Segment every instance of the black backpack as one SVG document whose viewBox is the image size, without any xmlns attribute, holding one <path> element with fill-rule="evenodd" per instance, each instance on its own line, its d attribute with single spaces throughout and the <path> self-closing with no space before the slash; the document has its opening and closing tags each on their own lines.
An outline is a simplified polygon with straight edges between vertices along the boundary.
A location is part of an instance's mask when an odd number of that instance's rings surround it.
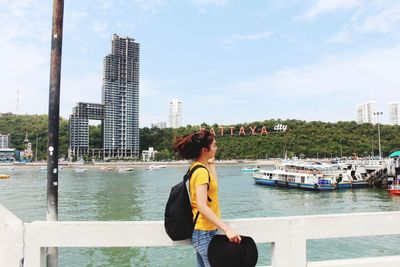
<svg viewBox="0 0 400 267">
<path fill-rule="evenodd" d="M 196 165 L 191 170 L 189 169 L 183 178 L 183 181 L 172 187 L 166 206 L 164 218 L 164 224 L 165 230 L 169 237 L 174 241 L 183 240 L 191 238 L 193 230 L 199 215 L 198 211 L 195 217 L 195 219 L 193 222 L 193 216 L 191 204 L 189 195 L 187 190 L 186 183 L 190 178 L 196 169 L 201 168 L 209 169 L 201 165 Z M 210 182 L 210 174 L 209 176 L 209 184 Z M 207 201 L 211 201 L 209 197 Z"/>
</svg>

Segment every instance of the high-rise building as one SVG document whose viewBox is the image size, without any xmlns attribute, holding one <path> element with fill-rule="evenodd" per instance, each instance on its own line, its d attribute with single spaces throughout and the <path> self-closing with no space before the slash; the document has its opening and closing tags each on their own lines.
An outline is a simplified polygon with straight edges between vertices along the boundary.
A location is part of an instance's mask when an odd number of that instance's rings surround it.
<svg viewBox="0 0 400 267">
<path fill-rule="evenodd" d="M 104 69 L 102 99 L 105 110 L 105 116 L 103 124 L 103 141 L 104 149 L 109 150 L 117 150 L 118 155 L 123 157 L 130 156 L 139 157 L 139 57 L 140 45 L 134 39 L 127 37 L 121 37 L 114 34 L 112 40 L 112 49 L 111 54 L 107 55 L 104 60 Z"/>
<path fill-rule="evenodd" d="M 170 113 L 169 117 L 170 127 L 173 128 L 178 128 L 182 126 L 182 102 L 177 99 L 174 99 L 170 101 Z"/>
<path fill-rule="evenodd" d="M 70 158 L 74 157 L 78 158 L 83 155 L 88 155 L 105 158 L 112 157 L 139 157 L 139 43 L 134 42 L 134 39 L 127 37 L 121 37 L 114 34 L 112 40 L 112 46 L 111 53 L 104 58 L 104 65 L 102 95 L 102 104 L 78 102 L 73 109 L 73 113 L 70 117 L 70 137 L 69 152 Z M 89 119 L 94 120 L 100 120 L 102 124 L 102 132 L 103 148 L 89 148 Z"/>
<path fill-rule="evenodd" d="M 0 133 L 0 148 L 9 148 L 10 142 L 10 136 L 9 134 L 5 135 L 4 135 Z"/>
<path fill-rule="evenodd" d="M 376 124 L 377 120 L 376 115 L 373 113 L 376 113 L 376 101 L 371 101 L 357 105 L 357 117 L 356 122 L 360 124 L 361 123 L 369 123 Z"/>
<path fill-rule="evenodd" d="M 69 148 L 70 156 L 78 156 L 87 155 L 89 152 L 89 120 L 104 120 L 104 106 L 103 104 L 79 102 L 74 106 L 72 115 L 70 115 L 69 120 Z"/>
<path fill-rule="evenodd" d="M 392 125 L 400 125 L 400 102 L 390 102 L 389 104 L 388 102 L 389 116 L 389 123 Z"/>
<path fill-rule="evenodd" d="M 166 128 L 166 122 L 155 122 L 157 123 L 152 123 L 151 126 L 151 128 L 157 128 L 162 129 Z"/>
</svg>

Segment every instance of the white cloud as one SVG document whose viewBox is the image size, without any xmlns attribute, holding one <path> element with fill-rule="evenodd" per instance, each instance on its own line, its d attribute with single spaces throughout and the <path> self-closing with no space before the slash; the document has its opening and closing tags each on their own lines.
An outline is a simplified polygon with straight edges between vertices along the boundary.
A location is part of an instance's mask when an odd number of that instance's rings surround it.
<svg viewBox="0 0 400 267">
<path fill-rule="evenodd" d="M 362 3 L 362 1 L 360 0 L 317 0 L 314 5 L 309 8 L 306 12 L 299 16 L 299 19 L 302 19 L 309 20 L 326 13 L 329 13 L 334 12 L 340 9 L 351 9 L 356 7 Z"/>
<path fill-rule="evenodd" d="M 360 26 L 356 28 L 362 32 L 368 33 L 373 32 L 388 33 L 398 29 L 400 21 L 400 3 L 384 5 L 382 11 L 377 14 L 372 15 L 368 16 L 362 21 Z"/>
<path fill-rule="evenodd" d="M 133 2 L 137 4 L 137 6 L 143 10 L 148 11 L 155 11 L 158 7 L 162 6 L 167 2 L 164 0 L 133 0 Z"/>
<path fill-rule="evenodd" d="M 193 2 L 197 5 L 200 6 L 212 5 L 220 7 L 227 6 L 229 2 L 228 0 L 190 0 Z"/>
<path fill-rule="evenodd" d="M 244 35 L 237 34 L 233 34 L 233 35 L 227 38 L 224 38 L 220 40 L 220 43 L 225 44 L 231 44 L 235 42 L 242 41 L 252 41 L 266 39 L 270 37 L 273 33 L 271 32 L 263 32 L 261 33 L 256 33 Z"/>
<path fill-rule="evenodd" d="M 224 110 L 226 113 L 237 114 L 239 109 L 252 110 L 254 114 L 266 114 L 273 118 L 296 118 L 310 120 L 329 120 L 333 121 L 342 120 L 351 120 L 355 118 L 355 105 L 370 99 L 375 99 L 384 111 L 388 102 L 400 99 L 398 93 L 400 86 L 400 77 L 397 72 L 400 67 L 400 45 L 389 49 L 371 50 L 361 54 L 353 55 L 344 54 L 329 57 L 310 65 L 280 70 L 268 75 L 262 76 L 252 80 L 242 81 L 225 86 L 222 90 L 218 90 L 214 96 L 206 96 L 196 100 L 200 103 L 210 103 L 210 109 Z M 214 103 L 210 101 L 214 97 L 218 100 Z M 243 98 L 249 105 L 243 106 Z"/>
<path fill-rule="evenodd" d="M 348 31 L 342 31 L 331 37 L 325 40 L 327 43 L 332 44 L 350 44 L 354 42 L 353 33 L 352 33 Z"/>
</svg>

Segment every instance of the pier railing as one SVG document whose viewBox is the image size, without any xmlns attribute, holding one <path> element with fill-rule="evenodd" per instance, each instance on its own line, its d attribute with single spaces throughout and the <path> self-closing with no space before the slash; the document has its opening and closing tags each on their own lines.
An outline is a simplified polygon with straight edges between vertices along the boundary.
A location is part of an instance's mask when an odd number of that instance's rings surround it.
<svg viewBox="0 0 400 267">
<path fill-rule="evenodd" d="M 400 234 L 400 212 L 380 212 L 376 213 L 369 213 L 305 216 L 243 219 L 229 220 L 228 223 L 241 234 L 252 236 L 257 243 L 272 243 L 271 267 L 326 267 L 331 266 L 362 267 L 394 267 L 400 266 L 400 256 L 391 256 L 307 262 L 307 240 L 334 238 Z M 118 221 L 94 222 L 63 221 L 53 222 L 40 221 L 22 224 L 0 205 L 0 266 L 19 267 L 23 257 L 25 267 L 45 267 L 45 247 L 148 247 L 189 245 L 188 241 L 172 242 L 165 233 L 162 221 L 136 221 L 122 222 Z M 268 252 L 259 250 L 259 255 Z"/>
</svg>

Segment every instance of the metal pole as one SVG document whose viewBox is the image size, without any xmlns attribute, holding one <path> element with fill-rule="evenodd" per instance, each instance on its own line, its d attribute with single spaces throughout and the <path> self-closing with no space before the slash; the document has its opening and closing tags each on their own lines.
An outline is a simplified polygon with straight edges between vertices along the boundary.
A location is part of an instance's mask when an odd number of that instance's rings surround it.
<svg viewBox="0 0 400 267">
<path fill-rule="evenodd" d="M 36 134 L 36 143 L 35 158 L 36 163 L 38 161 L 37 157 L 37 153 L 38 141 L 38 134 Z"/>
<path fill-rule="evenodd" d="M 379 159 L 382 160 L 381 144 L 380 135 L 380 128 L 379 119 L 379 115 L 381 115 L 384 113 L 382 112 L 377 112 L 373 113 L 377 116 L 377 120 L 378 132 L 378 138 L 379 154 Z"/>
<path fill-rule="evenodd" d="M 340 139 L 340 152 L 341 158 L 343 158 L 342 147 L 342 139 Z"/>
<path fill-rule="evenodd" d="M 59 113 L 60 91 L 62 47 L 63 21 L 64 0 L 53 0 L 53 11 L 51 51 L 50 73 L 49 96 L 48 130 L 47 184 L 47 221 L 58 221 L 58 168 L 59 136 Z M 58 252 L 57 248 L 47 248 L 47 267 L 58 267 Z"/>
</svg>

